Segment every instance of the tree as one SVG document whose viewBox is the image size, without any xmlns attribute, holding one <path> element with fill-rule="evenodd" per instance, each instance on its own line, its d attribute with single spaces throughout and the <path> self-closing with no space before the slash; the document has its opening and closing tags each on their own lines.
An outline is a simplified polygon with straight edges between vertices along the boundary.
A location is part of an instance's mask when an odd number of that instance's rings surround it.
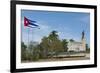
<svg viewBox="0 0 100 73">
<path fill-rule="evenodd" d="M 35 43 L 31 41 L 28 45 L 28 52 L 32 54 L 34 47 L 35 47 L 33 43 Z"/>
<path fill-rule="evenodd" d="M 32 56 L 32 60 L 35 61 L 39 60 L 40 58 L 40 49 L 38 45 L 35 47 L 34 47 Z"/>
<path fill-rule="evenodd" d="M 27 46 L 23 43 L 25 42 L 21 42 L 21 59 L 22 61 L 27 59 L 26 52 L 26 50 Z"/>
<path fill-rule="evenodd" d="M 68 47 L 68 41 L 65 39 L 63 39 L 62 42 L 63 48 L 66 53 L 68 49 L 67 45 Z"/>
<path fill-rule="evenodd" d="M 49 44 L 50 46 L 48 37 L 43 37 L 42 41 L 39 46 L 40 48 L 41 53 L 41 57 L 46 58 L 49 52 L 50 48 Z"/>
<path fill-rule="evenodd" d="M 57 31 L 52 31 L 47 37 L 43 37 L 42 40 L 40 44 L 40 49 L 41 51 L 39 52 L 42 52 L 42 56 L 45 58 L 49 57 L 48 56 L 48 55 L 52 57 L 52 55 L 57 54 L 57 53 L 62 51 L 65 50 L 61 48 L 64 48 L 62 46 L 62 42 L 63 41 L 59 40 L 59 35 L 58 37 Z"/>
<path fill-rule="evenodd" d="M 86 52 L 90 52 L 90 49 L 87 43 L 86 45 Z"/>
<path fill-rule="evenodd" d="M 38 52 L 37 54 L 37 49 L 34 48 L 36 48 L 38 44 L 36 42 L 32 42 L 32 40 L 28 45 L 26 52 L 27 60 L 29 61 L 33 61 L 34 59 L 34 62 L 37 58 L 36 59 Z"/>
<path fill-rule="evenodd" d="M 59 41 L 59 35 L 58 37 L 57 30 L 56 32 L 55 30 L 51 32 L 49 36 L 48 35 L 49 41 L 50 51 L 53 52 L 58 53 L 58 52 L 63 50 L 62 47 L 62 43 L 60 39 Z"/>
</svg>

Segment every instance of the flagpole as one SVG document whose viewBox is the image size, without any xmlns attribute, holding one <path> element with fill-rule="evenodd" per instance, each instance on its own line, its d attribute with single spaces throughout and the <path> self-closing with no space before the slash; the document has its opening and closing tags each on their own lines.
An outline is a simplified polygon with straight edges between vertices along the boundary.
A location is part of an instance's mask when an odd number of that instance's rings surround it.
<svg viewBox="0 0 100 73">
<path fill-rule="evenodd" d="M 32 39 L 31 39 L 33 43 L 33 29 L 31 29 L 32 31 Z"/>
<path fill-rule="evenodd" d="M 36 21 L 33 21 L 25 17 L 24 18 L 24 26 L 25 26 L 29 27 L 34 28 L 39 26 L 36 24 L 35 25 Z M 29 35 L 30 29 L 28 27 L 28 44 L 29 46 L 30 38 L 30 33 Z M 31 32 L 32 34 L 31 38 L 32 37 L 31 39 L 33 40 L 33 32 Z M 33 26 L 35 27 L 32 27 Z"/>
<path fill-rule="evenodd" d="M 33 43 L 33 30 L 32 32 L 31 36 L 32 34 L 31 40 Z M 31 28 L 31 30 L 32 30 L 32 29 Z"/>
<path fill-rule="evenodd" d="M 28 29 L 28 47 L 29 45 L 29 27 Z"/>
</svg>

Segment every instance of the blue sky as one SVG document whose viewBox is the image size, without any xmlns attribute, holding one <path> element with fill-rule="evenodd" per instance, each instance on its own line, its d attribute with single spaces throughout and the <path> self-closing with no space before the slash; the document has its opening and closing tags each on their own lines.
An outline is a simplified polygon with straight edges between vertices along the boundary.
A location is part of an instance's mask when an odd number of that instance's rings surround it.
<svg viewBox="0 0 100 73">
<path fill-rule="evenodd" d="M 62 12 L 48 11 L 44 11 L 28 10 L 21 10 L 21 22 L 22 38 L 22 42 L 23 40 L 26 44 L 28 42 L 28 38 L 29 36 L 29 41 L 41 42 L 41 40 L 44 36 L 48 36 L 49 33 L 53 30 L 59 31 L 58 32 L 59 38 L 62 39 L 73 39 L 77 41 L 81 41 L 81 34 L 84 29 L 85 33 L 86 41 L 89 45 L 90 43 L 90 15 L 89 13 L 69 12 Z M 36 28 L 34 28 L 24 27 L 24 16 L 32 20 L 37 21 L 37 25 L 41 26 L 40 27 L 40 29 Z M 28 32 L 29 30 L 29 34 Z"/>
</svg>

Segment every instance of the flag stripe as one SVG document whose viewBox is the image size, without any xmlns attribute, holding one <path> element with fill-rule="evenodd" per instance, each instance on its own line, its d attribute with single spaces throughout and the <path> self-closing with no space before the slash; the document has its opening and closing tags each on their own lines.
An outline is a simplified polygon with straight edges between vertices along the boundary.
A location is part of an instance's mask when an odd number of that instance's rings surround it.
<svg viewBox="0 0 100 73">
<path fill-rule="evenodd" d="M 29 23 L 29 24 L 35 26 L 39 26 L 33 23 Z"/>
<path fill-rule="evenodd" d="M 29 19 L 27 19 L 31 22 L 32 22 L 36 23 L 37 22 Z"/>
</svg>

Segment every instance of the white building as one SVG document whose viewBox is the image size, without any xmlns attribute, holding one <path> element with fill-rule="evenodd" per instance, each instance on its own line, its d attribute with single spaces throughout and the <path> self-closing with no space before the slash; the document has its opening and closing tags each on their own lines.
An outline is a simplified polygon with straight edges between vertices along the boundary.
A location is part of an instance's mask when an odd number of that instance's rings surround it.
<svg viewBox="0 0 100 73">
<path fill-rule="evenodd" d="M 80 52 L 81 51 L 86 51 L 86 40 L 84 34 L 84 30 L 82 33 L 82 37 L 80 42 L 74 41 L 69 41 L 68 46 L 68 51 Z"/>
</svg>

